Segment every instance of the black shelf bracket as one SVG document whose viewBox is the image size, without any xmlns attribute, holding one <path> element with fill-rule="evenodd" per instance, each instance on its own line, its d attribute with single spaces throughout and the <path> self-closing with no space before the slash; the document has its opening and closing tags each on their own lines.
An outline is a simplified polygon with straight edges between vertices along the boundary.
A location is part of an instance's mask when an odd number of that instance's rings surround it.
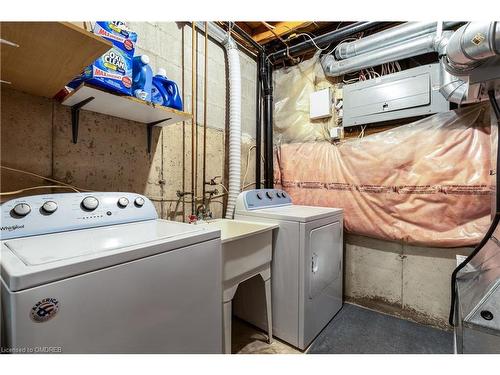
<svg viewBox="0 0 500 375">
<path fill-rule="evenodd" d="M 94 97 L 90 97 L 72 106 L 71 107 L 71 114 L 72 136 L 72 141 L 75 145 L 76 144 L 78 139 L 79 123 L 79 116 L 80 110 L 82 107 L 90 102 L 95 99 Z"/>
<path fill-rule="evenodd" d="M 147 152 L 149 156 L 151 155 L 152 147 L 152 133 L 153 127 L 165 121 L 167 121 L 171 119 L 172 118 L 167 118 L 165 119 L 164 119 L 152 122 L 146 124 L 147 126 Z"/>
</svg>

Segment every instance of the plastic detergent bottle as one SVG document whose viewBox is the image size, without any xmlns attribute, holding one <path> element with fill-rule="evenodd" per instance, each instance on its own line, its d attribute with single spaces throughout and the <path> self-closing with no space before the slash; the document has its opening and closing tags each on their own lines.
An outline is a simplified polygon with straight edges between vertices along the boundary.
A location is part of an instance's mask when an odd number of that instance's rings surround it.
<svg viewBox="0 0 500 375">
<path fill-rule="evenodd" d="M 133 96 L 146 101 L 151 101 L 152 79 L 152 70 L 149 64 L 149 57 L 146 55 L 142 55 L 140 56 L 135 56 L 133 59 L 133 69 L 132 92 Z"/>
<path fill-rule="evenodd" d="M 152 98 L 152 102 L 161 105 L 179 110 L 183 110 L 182 98 L 181 98 L 177 84 L 166 77 L 166 72 L 164 68 L 159 68 L 157 74 L 153 77 Z"/>
</svg>

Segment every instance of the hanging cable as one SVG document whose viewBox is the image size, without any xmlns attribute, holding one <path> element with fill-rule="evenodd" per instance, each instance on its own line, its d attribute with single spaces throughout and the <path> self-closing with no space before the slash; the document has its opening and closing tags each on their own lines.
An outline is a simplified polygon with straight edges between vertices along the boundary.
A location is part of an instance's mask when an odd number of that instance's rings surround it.
<svg viewBox="0 0 500 375">
<path fill-rule="evenodd" d="M 74 191 L 79 193 L 79 191 L 75 188 L 64 185 L 47 185 L 43 186 L 37 186 L 25 188 L 15 191 L 4 192 L 0 192 L 0 196 L 4 196 L 20 194 L 27 191 L 41 189 L 51 189 L 55 188 L 62 189 L 70 189 Z"/>
<path fill-rule="evenodd" d="M 92 190 L 91 190 L 80 188 L 52 178 L 47 177 L 31 172 L 23 170 L 5 166 L 0 166 L 1 169 L 7 170 L 32 176 L 35 177 L 62 185 L 72 189 L 78 192 L 84 191 L 87 192 L 94 191 Z"/>
</svg>

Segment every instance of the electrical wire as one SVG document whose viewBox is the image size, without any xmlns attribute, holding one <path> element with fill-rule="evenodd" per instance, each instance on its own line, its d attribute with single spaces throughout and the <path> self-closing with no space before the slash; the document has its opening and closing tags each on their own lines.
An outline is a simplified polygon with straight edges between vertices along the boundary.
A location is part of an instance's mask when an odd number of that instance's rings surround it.
<svg viewBox="0 0 500 375">
<path fill-rule="evenodd" d="M 256 145 L 252 145 L 249 149 L 247 155 L 247 161 L 245 171 L 243 178 L 242 185 L 242 190 L 245 188 L 244 185 L 245 184 L 249 168 L 251 152 L 252 149 L 256 149 Z M 262 154 L 261 155 L 261 159 L 264 163 L 264 158 Z"/>
<path fill-rule="evenodd" d="M 306 33 L 302 32 L 297 34 L 295 33 L 290 35 L 287 39 L 287 41 L 301 36 L 305 36 L 309 38 L 317 50 L 322 51 L 324 51 L 330 48 L 331 44 L 331 43 L 326 46 L 327 47 L 321 48 L 319 47 L 311 36 Z"/>
<path fill-rule="evenodd" d="M 92 190 L 91 190 L 80 188 L 70 184 L 51 178 L 47 177 L 31 172 L 23 170 L 5 166 L 1 165 L 0 168 L 2 169 L 11 171 L 28 175 L 35 177 L 61 185 L 65 186 L 74 190 L 77 192 L 81 192 L 82 191 L 87 192 L 94 191 Z"/>
<path fill-rule="evenodd" d="M 242 187 L 242 190 L 246 190 L 245 189 L 256 184 L 256 182 L 252 182 L 252 183 L 247 184 Z M 261 180 L 261 183 L 265 183 L 265 180 Z"/>
<path fill-rule="evenodd" d="M 25 188 L 15 191 L 4 192 L 0 192 L 0 196 L 4 196 L 20 194 L 26 191 L 34 190 L 39 189 L 50 189 L 54 188 L 65 189 L 70 189 L 76 192 L 80 192 L 76 189 L 68 186 L 62 185 L 46 185 L 44 186 L 36 186 Z"/>
<path fill-rule="evenodd" d="M 361 130 L 359 136 L 358 134 L 358 138 L 363 138 L 365 134 L 365 130 L 367 126 L 368 125 L 365 125 L 361 127 Z"/>
<path fill-rule="evenodd" d="M 218 186 L 222 187 L 225 192 L 226 190 L 226 193 L 229 193 L 227 188 L 222 183 L 218 183 L 216 186 Z"/>
</svg>

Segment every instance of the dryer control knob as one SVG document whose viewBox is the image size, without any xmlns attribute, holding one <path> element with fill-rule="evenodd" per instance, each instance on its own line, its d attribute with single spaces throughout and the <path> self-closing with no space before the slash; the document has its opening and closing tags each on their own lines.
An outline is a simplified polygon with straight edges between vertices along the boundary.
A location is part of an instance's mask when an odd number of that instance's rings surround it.
<svg viewBox="0 0 500 375">
<path fill-rule="evenodd" d="M 121 197 L 119 198 L 117 203 L 119 207 L 124 208 L 128 206 L 129 202 L 129 200 L 125 197 Z"/>
<path fill-rule="evenodd" d="M 84 209 L 91 211 L 95 210 L 98 206 L 99 205 L 99 201 L 95 197 L 91 196 L 88 196 L 83 199 L 81 204 Z"/>
<path fill-rule="evenodd" d="M 141 197 L 137 197 L 134 202 L 136 206 L 141 207 L 143 206 L 145 202 L 143 198 Z"/>
<path fill-rule="evenodd" d="M 42 205 L 42 209 L 44 213 L 50 214 L 56 211 L 58 207 L 57 203 L 53 201 L 47 201 Z"/>
<path fill-rule="evenodd" d="M 257 193 L 256 194 L 257 198 L 260 200 L 264 199 L 263 198 L 261 193 L 259 192 Z"/>
<path fill-rule="evenodd" d="M 266 192 L 266 196 L 270 199 L 272 200 L 274 196 L 272 192 L 271 191 L 267 191 L 269 192 Z"/>
<path fill-rule="evenodd" d="M 26 203 L 19 203 L 14 206 L 13 211 L 16 215 L 23 217 L 27 215 L 31 212 L 31 207 Z"/>
</svg>

